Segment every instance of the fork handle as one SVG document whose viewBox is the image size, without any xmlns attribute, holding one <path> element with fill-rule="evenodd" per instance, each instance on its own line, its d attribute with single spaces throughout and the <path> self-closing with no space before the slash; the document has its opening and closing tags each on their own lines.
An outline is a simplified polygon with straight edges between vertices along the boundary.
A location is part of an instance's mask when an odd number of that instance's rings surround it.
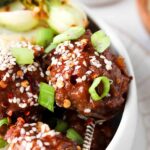
<svg viewBox="0 0 150 150">
<path fill-rule="evenodd" d="M 96 124 L 94 120 L 88 120 L 88 124 L 87 124 L 85 133 L 83 146 L 82 150 L 90 150 L 93 138 L 93 136 Z"/>
</svg>

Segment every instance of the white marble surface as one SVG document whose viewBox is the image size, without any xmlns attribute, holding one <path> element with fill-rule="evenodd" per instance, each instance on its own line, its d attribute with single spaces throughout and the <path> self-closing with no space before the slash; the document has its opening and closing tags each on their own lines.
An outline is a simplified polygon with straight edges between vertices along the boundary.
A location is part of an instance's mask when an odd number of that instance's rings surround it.
<svg viewBox="0 0 150 150">
<path fill-rule="evenodd" d="M 139 107 L 140 113 L 142 117 L 142 119 L 141 120 L 144 126 L 146 133 L 146 137 L 148 150 L 150 150 L 150 45 L 149 47 L 150 41 L 150 36 L 148 32 L 145 29 L 143 25 L 139 16 L 138 9 L 137 10 L 136 0 L 122 0 L 120 2 L 108 5 L 103 6 L 99 5 L 95 6 L 90 6 L 90 10 L 93 15 L 96 19 L 103 18 L 105 22 L 109 24 L 114 30 L 116 32 L 123 42 L 128 51 L 129 54 L 134 68 L 136 78 L 138 91 Z M 139 133 L 138 136 L 139 136 L 143 133 Z M 133 148 L 133 150 L 135 149 L 137 150 L 137 148 Z M 137 144 L 136 147 L 138 147 Z M 145 149 L 140 149 L 143 150 Z"/>
</svg>

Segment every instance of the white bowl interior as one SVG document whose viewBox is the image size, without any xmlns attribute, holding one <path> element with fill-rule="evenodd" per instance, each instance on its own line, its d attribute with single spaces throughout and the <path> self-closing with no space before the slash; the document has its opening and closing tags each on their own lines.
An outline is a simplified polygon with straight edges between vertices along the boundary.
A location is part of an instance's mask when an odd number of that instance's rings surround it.
<svg viewBox="0 0 150 150">
<path fill-rule="evenodd" d="M 119 39 L 114 33 L 113 31 L 102 19 L 96 20 L 97 19 L 88 12 L 90 12 L 88 8 L 82 5 L 81 8 L 85 10 L 85 11 L 88 15 L 96 24 L 98 26 L 105 31 L 110 38 L 111 38 L 112 48 L 115 51 L 120 55 L 124 57 L 128 70 L 130 75 L 132 75 L 133 79 L 131 82 L 128 94 L 127 102 L 126 103 L 122 118 L 119 126 L 112 140 L 108 146 L 106 150 L 131 150 L 132 145 L 134 140 L 136 129 L 138 113 L 137 100 L 137 96 L 136 83 L 134 73 L 130 59 L 127 52 L 125 48 Z"/>
</svg>

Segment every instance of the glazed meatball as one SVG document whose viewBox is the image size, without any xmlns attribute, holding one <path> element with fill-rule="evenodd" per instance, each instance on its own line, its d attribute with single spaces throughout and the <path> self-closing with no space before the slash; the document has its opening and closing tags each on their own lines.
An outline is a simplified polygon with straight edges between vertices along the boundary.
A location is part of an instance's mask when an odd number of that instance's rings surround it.
<svg viewBox="0 0 150 150">
<path fill-rule="evenodd" d="M 56 103 L 59 107 L 63 107 L 68 109 L 72 109 L 77 111 L 81 114 L 92 117 L 95 117 L 100 119 L 104 119 L 109 118 L 116 114 L 123 106 L 125 101 L 124 95 L 127 91 L 130 79 L 126 72 L 126 67 L 122 58 L 115 55 L 108 49 L 102 53 L 98 53 L 94 48 L 91 42 L 91 35 L 90 31 L 87 31 L 86 34 L 79 39 L 75 41 L 66 41 L 58 45 L 57 48 L 52 51 L 47 57 L 46 63 L 50 64 L 46 72 L 48 81 L 50 85 L 52 85 L 55 89 L 55 95 Z M 100 101 L 94 101 L 91 97 L 89 93 L 89 89 L 93 82 L 95 78 L 99 77 L 102 76 L 106 76 L 111 82 L 111 88 L 109 94 Z M 100 94 L 103 88 L 103 85 L 99 84 L 96 91 Z"/>
<path fill-rule="evenodd" d="M 51 130 L 47 124 L 44 124 L 40 122 L 36 123 L 29 123 L 31 124 L 25 123 L 25 122 L 22 118 L 18 118 L 18 120 L 16 124 L 12 126 L 11 126 L 6 135 L 5 138 L 9 144 L 9 146 L 8 150 L 24 150 L 28 149 L 33 150 L 77 150 L 78 148 L 77 144 L 71 141 L 64 136 L 60 133 L 55 131 L 56 130 Z"/>
<path fill-rule="evenodd" d="M 27 47 L 34 51 L 35 57 L 33 64 L 29 65 L 18 65 L 15 58 L 12 56 L 11 51 L 7 51 L 1 50 L 0 53 L 0 119 L 4 118 L 5 117 L 10 117 L 17 116 L 17 112 L 18 113 L 20 117 L 22 115 L 26 116 L 30 116 L 31 120 L 35 120 L 37 119 L 35 115 L 36 115 L 39 110 L 38 103 L 39 86 L 40 82 L 45 81 L 43 71 L 37 58 L 39 57 L 43 50 L 41 47 L 31 45 L 31 44 L 24 42 L 20 42 L 22 43 L 18 43 L 14 46 L 19 47 Z"/>
</svg>

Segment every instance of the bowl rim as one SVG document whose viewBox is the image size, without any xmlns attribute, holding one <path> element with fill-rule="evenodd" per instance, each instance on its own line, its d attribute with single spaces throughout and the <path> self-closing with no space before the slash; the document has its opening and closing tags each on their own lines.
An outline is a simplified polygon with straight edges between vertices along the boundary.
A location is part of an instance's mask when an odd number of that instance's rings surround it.
<svg viewBox="0 0 150 150">
<path fill-rule="evenodd" d="M 80 3 L 76 2 L 75 4 L 73 2 L 73 5 L 76 5 L 80 8 L 82 8 L 85 12 L 96 24 L 99 27 L 105 31 L 109 37 L 110 37 L 113 49 L 126 59 L 125 60 L 129 73 L 130 74 L 132 75 L 133 79 L 130 84 L 130 86 L 127 101 L 125 105 L 124 111 L 122 116 L 121 121 L 117 130 L 112 140 L 108 146 L 107 146 L 106 150 L 120 150 L 118 149 L 125 150 L 130 150 L 132 146 L 135 136 L 137 123 L 138 117 L 137 90 L 136 86 L 136 82 L 134 73 L 131 61 L 128 54 L 126 49 L 120 40 L 116 35 L 109 25 L 107 25 L 103 19 L 99 18 L 99 20 L 96 19 L 94 15 L 90 13 L 90 9 L 84 5 Z"/>
</svg>

